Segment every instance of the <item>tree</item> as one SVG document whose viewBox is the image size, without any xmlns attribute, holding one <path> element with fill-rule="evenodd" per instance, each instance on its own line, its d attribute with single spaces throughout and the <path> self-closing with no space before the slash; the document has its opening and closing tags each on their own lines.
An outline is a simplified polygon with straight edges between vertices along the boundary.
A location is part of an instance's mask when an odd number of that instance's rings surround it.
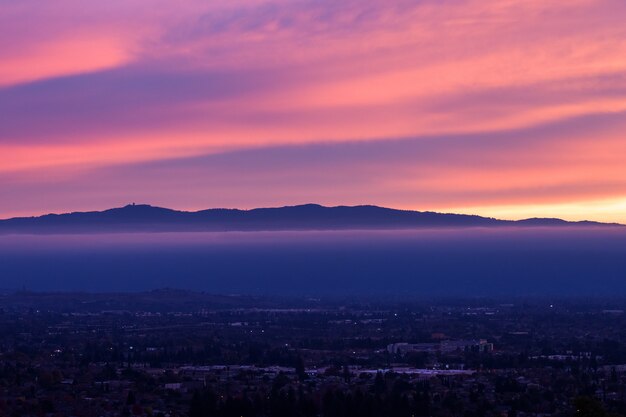
<svg viewBox="0 0 626 417">
<path fill-rule="evenodd" d="M 305 366 L 302 357 L 298 355 L 297 359 L 296 357 L 295 370 L 296 374 L 301 381 L 306 379 L 307 377 Z"/>
<path fill-rule="evenodd" d="M 127 405 L 131 405 L 135 404 L 136 400 L 136 398 L 135 394 L 131 389 L 128 393 L 127 397 L 126 402 Z"/>
<path fill-rule="evenodd" d="M 577 397 L 574 401 L 575 411 L 575 417 L 603 417 L 608 416 L 606 412 L 599 401 L 593 398 L 586 396 Z"/>
</svg>

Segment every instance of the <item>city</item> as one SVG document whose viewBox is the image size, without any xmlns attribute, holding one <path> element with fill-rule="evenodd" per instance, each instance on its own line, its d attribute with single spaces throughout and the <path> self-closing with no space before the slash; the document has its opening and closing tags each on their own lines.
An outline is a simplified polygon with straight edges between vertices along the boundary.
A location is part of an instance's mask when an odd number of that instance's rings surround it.
<svg viewBox="0 0 626 417">
<path fill-rule="evenodd" d="M 626 417 L 626 0 L 184 0 L 0 0 L 0 417 Z"/>
<path fill-rule="evenodd" d="M 626 334 L 625 299 L 465 299 L 418 300 L 277 298 L 221 295 L 165 289 L 133 294 L 106 294 L 10 292 L 1 296 L 0 414 L 8 416 L 331 416 L 525 416 L 624 415 L 626 411 Z"/>
</svg>

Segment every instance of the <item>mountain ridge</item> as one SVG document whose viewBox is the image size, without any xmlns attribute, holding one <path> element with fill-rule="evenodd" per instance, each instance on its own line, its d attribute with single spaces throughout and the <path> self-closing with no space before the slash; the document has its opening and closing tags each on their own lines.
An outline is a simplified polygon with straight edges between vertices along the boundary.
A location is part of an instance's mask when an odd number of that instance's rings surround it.
<svg viewBox="0 0 626 417">
<path fill-rule="evenodd" d="M 214 208 L 195 211 L 182 211 L 145 204 L 131 204 L 99 211 L 74 212 L 27 217 L 18 217 L 0 220 L 0 234 L 95 233 L 120 232 L 224 231 L 335 230 L 365 229 L 370 230 L 461 227 L 495 227 L 508 226 L 531 227 L 590 227 L 625 226 L 620 224 L 585 221 L 572 222 L 556 218 L 531 218 L 514 221 L 474 215 L 393 209 L 374 205 L 340 206 L 327 206 L 311 203 L 298 205 L 266 208 L 243 209 Z"/>
</svg>

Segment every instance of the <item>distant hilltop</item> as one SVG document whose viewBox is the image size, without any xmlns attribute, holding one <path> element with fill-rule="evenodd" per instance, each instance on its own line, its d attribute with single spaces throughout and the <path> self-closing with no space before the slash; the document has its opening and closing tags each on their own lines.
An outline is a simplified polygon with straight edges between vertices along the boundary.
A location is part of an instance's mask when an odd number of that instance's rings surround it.
<svg viewBox="0 0 626 417">
<path fill-rule="evenodd" d="M 550 218 L 534 218 L 516 221 L 502 220 L 472 215 L 400 210 L 369 205 L 329 207 L 313 204 L 245 210 L 233 209 L 212 209 L 190 212 L 133 203 L 126 206 L 101 211 L 49 214 L 37 217 L 25 217 L 0 220 L 0 233 L 25 234 L 137 232 L 216 231 L 268 231 L 293 230 L 379 230 L 462 227 L 496 227 L 507 226 L 530 227 L 590 227 L 623 226 L 615 223 L 602 223 L 586 221 L 572 222 Z"/>
</svg>

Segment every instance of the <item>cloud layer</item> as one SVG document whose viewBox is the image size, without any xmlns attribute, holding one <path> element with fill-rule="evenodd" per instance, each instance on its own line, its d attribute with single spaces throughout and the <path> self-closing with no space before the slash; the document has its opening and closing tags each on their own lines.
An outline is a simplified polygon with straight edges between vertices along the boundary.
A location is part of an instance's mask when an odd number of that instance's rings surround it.
<svg viewBox="0 0 626 417">
<path fill-rule="evenodd" d="M 555 3 L 530 0 L 402 0 L 290 1 L 286 0 L 151 2 L 149 10 L 143 0 L 115 0 L 91 4 L 79 0 L 0 2 L 0 217 L 58 211 L 101 208 L 133 200 L 190 209 L 217 206 L 249 207 L 314 201 L 329 204 L 371 203 L 416 209 L 459 210 L 516 218 L 539 215 L 626 221 L 626 29 L 626 4 L 620 0 L 577 0 Z"/>
</svg>

